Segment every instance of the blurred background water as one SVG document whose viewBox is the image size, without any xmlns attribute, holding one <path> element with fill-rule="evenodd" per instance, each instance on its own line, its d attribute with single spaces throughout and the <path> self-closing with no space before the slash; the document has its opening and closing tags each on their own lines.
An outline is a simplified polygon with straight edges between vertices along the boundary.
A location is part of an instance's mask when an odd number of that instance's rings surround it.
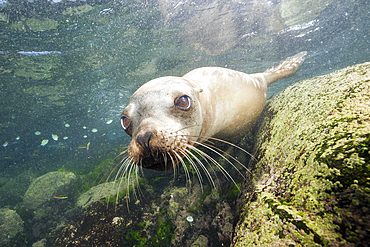
<svg viewBox="0 0 370 247">
<path fill-rule="evenodd" d="M 309 52 L 306 62 L 300 71 L 291 78 L 274 83 L 269 89 L 269 97 L 275 95 L 288 86 L 300 80 L 325 74 L 355 64 L 370 61 L 370 2 L 365 0 L 257 0 L 247 1 L 205 0 L 198 1 L 176 0 L 172 1 L 160 0 L 135 1 L 101 0 L 70 1 L 64 0 L 2 0 L 0 6 L 0 190 L 12 194 L 6 184 L 18 176 L 29 174 L 36 176 L 63 168 L 82 174 L 93 170 L 102 160 L 101 156 L 111 150 L 126 146 L 130 139 L 120 127 L 119 118 L 131 95 L 138 87 L 153 78 L 169 75 L 181 76 L 192 69 L 204 66 L 221 66 L 249 73 L 261 72 L 280 60 L 304 50 Z M 1 206 L 11 203 L 2 199 Z M 53 140 L 52 135 L 58 135 L 58 140 Z M 90 142 L 88 153 L 85 147 Z"/>
</svg>

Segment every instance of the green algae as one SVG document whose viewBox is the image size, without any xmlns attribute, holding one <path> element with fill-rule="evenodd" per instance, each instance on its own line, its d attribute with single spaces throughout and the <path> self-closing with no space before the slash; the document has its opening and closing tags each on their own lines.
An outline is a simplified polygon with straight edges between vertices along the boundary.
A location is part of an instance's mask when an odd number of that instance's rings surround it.
<svg viewBox="0 0 370 247">
<path fill-rule="evenodd" d="M 123 240 L 123 244 L 126 246 L 134 246 L 141 247 L 146 245 L 147 239 L 141 236 L 140 231 L 135 231 L 131 229 L 128 229 L 128 231 Z"/>
<path fill-rule="evenodd" d="M 253 177 L 242 192 L 243 198 L 239 204 L 242 208 L 241 219 L 236 227 L 234 242 L 235 246 L 256 245 L 260 246 L 281 245 L 306 245 L 310 246 L 348 244 L 346 245 L 356 245 L 363 243 L 370 230 L 368 210 L 370 186 L 369 150 L 370 128 L 370 107 L 368 103 L 370 98 L 370 62 L 347 68 L 328 75 L 296 83 L 268 102 L 267 106 L 261 117 L 260 125 L 256 132 L 254 156 L 258 157 L 259 162 L 250 162 L 254 166 Z"/>
<path fill-rule="evenodd" d="M 203 203 L 207 196 L 209 196 L 212 192 L 212 187 L 208 186 L 206 187 L 205 187 L 201 195 L 193 204 L 188 206 L 187 208 L 187 212 L 195 214 L 197 214 L 201 211 L 203 211 L 207 210 L 209 206 Z M 211 206 L 214 206 L 214 203 L 211 203 Z"/>
<path fill-rule="evenodd" d="M 236 183 L 238 184 L 232 185 L 232 186 L 226 193 L 226 198 L 230 200 L 235 200 L 237 197 L 240 191 L 241 183 Z"/>
<path fill-rule="evenodd" d="M 16 213 L 16 211 L 6 208 L 0 208 L 0 242 L 2 245 L 8 242 L 13 238 L 19 233 L 21 233 L 24 229 L 24 223 L 20 216 Z"/>
<path fill-rule="evenodd" d="M 163 209 L 159 212 L 159 216 L 156 221 L 152 232 L 153 236 L 149 239 L 142 236 L 143 230 L 148 228 L 152 223 L 145 221 L 141 222 L 136 225 L 132 227 L 134 229 L 129 228 L 123 239 L 123 244 L 126 246 L 151 246 L 155 247 L 166 246 L 170 246 L 171 241 L 174 235 L 174 230 L 175 232 L 176 227 L 171 220 L 170 214 L 167 210 Z M 138 230 L 132 230 L 138 228 Z"/>
<path fill-rule="evenodd" d="M 150 243 L 149 246 L 157 247 L 166 246 L 170 246 L 171 241 L 174 235 L 174 230 L 175 232 L 176 227 L 169 218 L 168 218 L 164 220 L 158 219 L 155 231 L 155 235 L 150 239 Z"/>
</svg>

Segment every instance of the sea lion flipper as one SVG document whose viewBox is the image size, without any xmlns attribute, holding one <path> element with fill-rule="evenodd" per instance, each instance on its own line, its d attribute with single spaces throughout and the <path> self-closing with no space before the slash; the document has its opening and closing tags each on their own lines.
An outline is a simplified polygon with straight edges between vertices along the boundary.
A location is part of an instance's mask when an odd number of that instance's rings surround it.
<svg viewBox="0 0 370 247">
<path fill-rule="evenodd" d="M 290 77 L 296 73 L 300 68 L 303 64 L 307 55 L 307 51 L 303 51 L 293 56 L 287 58 L 281 61 L 268 69 L 264 72 L 267 84 L 267 86 L 269 86 L 274 82 L 280 79 L 282 79 Z"/>
</svg>

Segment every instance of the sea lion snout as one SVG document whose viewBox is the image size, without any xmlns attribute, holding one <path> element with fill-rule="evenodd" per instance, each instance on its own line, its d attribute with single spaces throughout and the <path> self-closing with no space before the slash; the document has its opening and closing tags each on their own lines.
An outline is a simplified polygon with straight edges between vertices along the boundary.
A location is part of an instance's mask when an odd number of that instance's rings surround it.
<svg viewBox="0 0 370 247">
<path fill-rule="evenodd" d="M 188 143 L 180 133 L 175 131 L 164 131 L 153 129 L 151 130 L 141 131 L 134 136 L 128 148 L 128 156 L 135 164 L 144 168 L 163 171 L 172 169 L 183 157 L 186 152 L 187 147 L 186 146 Z"/>
<path fill-rule="evenodd" d="M 137 136 L 136 141 L 138 143 L 141 145 L 150 157 L 153 157 L 153 155 L 150 148 L 149 143 L 150 139 L 153 135 L 153 132 L 151 131 L 146 131 L 145 133 Z"/>
</svg>

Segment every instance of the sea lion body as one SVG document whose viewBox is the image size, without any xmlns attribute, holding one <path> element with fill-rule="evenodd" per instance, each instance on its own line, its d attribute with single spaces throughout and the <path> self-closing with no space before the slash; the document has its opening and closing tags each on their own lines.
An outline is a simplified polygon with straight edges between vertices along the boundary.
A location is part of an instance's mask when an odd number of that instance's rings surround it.
<svg viewBox="0 0 370 247">
<path fill-rule="evenodd" d="M 152 80 L 140 87 L 132 96 L 128 105 L 124 110 L 121 116 L 121 122 L 124 129 L 132 138 L 128 148 L 128 158 L 134 164 L 147 168 L 157 170 L 168 170 L 174 167 L 184 156 L 189 158 L 188 151 L 205 140 L 204 137 L 212 137 L 232 141 L 246 134 L 256 122 L 264 107 L 267 99 L 267 89 L 274 81 L 292 76 L 302 65 L 308 52 L 302 52 L 284 60 L 278 64 L 262 73 L 248 74 L 224 68 L 214 67 L 207 67 L 195 69 L 181 77 L 163 77 Z"/>
<path fill-rule="evenodd" d="M 199 135 L 218 138 L 229 141 L 232 141 L 244 135 L 250 130 L 263 110 L 267 97 L 267 84 L 263 76 L 259 76 L 258 74 L 250 75 L 240 72 L 224 68 L 212 67 L 195 69 L 182 77 L 188 80 L 196 88 L 201 88 L 203 91 L 197 95 L 202 106 L 207 106 L 201 108 L 202 112 L 202 117 L 203 127 Z"/>
</svg>

